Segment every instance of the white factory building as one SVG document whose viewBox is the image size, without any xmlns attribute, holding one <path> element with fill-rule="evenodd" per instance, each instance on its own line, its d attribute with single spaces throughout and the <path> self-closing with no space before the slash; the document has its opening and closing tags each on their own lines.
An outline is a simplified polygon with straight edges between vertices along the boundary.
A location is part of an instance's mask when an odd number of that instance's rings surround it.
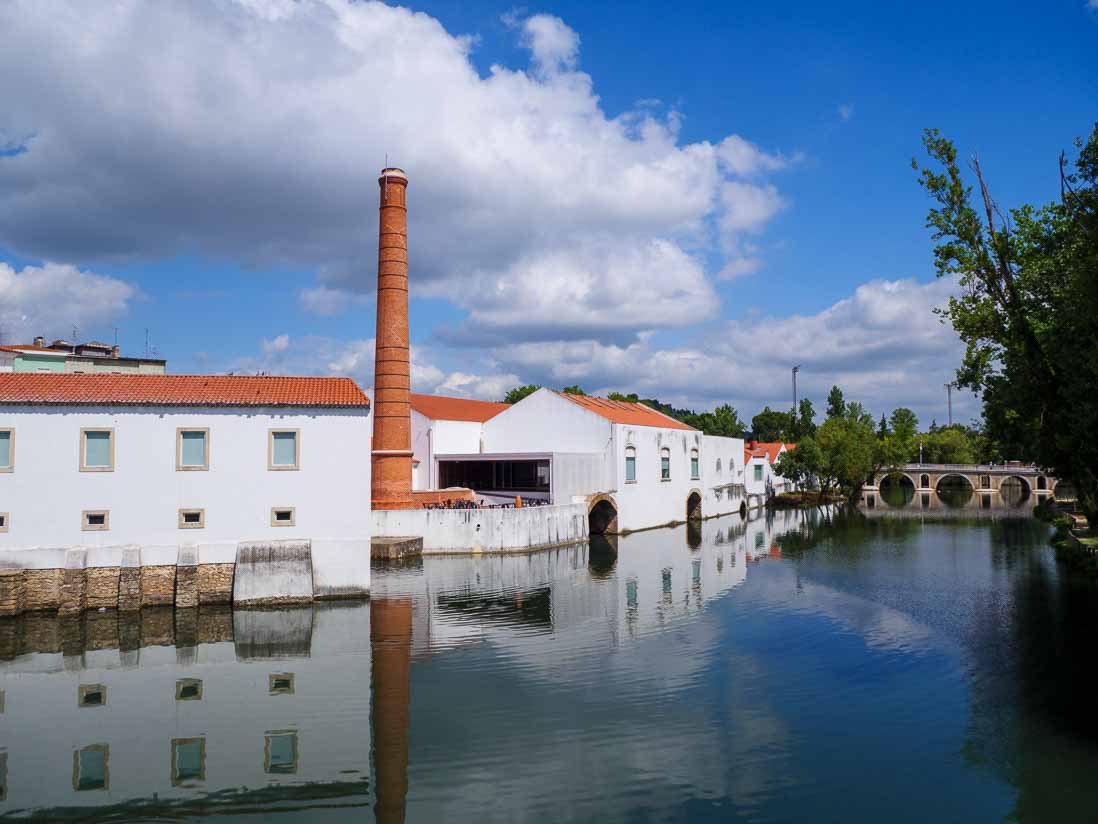
<svg viewBox="0 0 1098 824">
<path fill-rule="evenodd" d="M 736 512 L 744 505 L 744 440 L 709 436 L 644 404 L 573 395 L 541 389 L 513 405 L 424 396 L 413 397 L 413 442 L 420 488 L 468 487 L 482 500 L 505 502 L 521 497 L 523 501 L 556 504 L 587 502 L 592 532 L 629 531 Z"/>
<path fill-rule="evenodd" d="M 142 566 L 174 565 L 182 547 L 197 550 L 199 564 L 234 563 L 241 542 L 308 542 L 311 548 L 314 582 L 318 592 L 329 587 L 367 588 L 369 569 L 370 404 L 365 394 L 348 378 L 294 378 L 259 376 L 128 375 L 0 373 L 0 566 L 22 568 L 66 567 L 69 549 L 87 550 L 80 558 L 89 566 L 117 567 L 126 547 L 140 547 Z"/>
</svg>

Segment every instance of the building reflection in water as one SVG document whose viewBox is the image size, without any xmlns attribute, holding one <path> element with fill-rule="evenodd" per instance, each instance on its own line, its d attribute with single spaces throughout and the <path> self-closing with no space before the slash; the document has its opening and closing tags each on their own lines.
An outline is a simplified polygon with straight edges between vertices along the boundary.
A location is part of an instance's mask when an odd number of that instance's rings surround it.
<svg viewBox="0 0 1098 824">
<path fill-rule="evenodd" d="M 520 670 L 551 678 L 554 643 L 606 649 L 692 615 L 745 581 L 749 565 L 767 559 L 779 537 L 827 514 L 822 511 L 735 516 L 531 554 L 430 558 L 411 568 L 376 568 L 371 602 L 272 611 L 152 608 L 136 613 L 92 613 L 71 619 L 35 613 L 0 621 L 0 813 L 21 812 L 49 820 L 78 810 L 86 817 L 145 818 L 227 814 L 275 806 L 278 812 L 298 813 L 320 807 L 371 810 L 379 823 L 404 822 L 408 797 L 412 666 L 417 661 L 469 644 L 492 643 L 517 662 Z"/>
<path fill-rule="evenodd" d="M 230 814 L 276 803 L 279 810 L 293 813 L 323 807 L 369 808 L 372 802 L 370 775 L 370 604 L 362 603 L 265 612 L 257 611 L 147 609 L 137 613 L 104 612 L 69 618 L 34 613 L 0 621 L 0 687 L 5 699 L 0 715 L 0 813 L 54 820 L 64 817 L 135 819 Z M 404 618 L 404 644 L 385 643 L 375 663 L 383 688 L 379 698 L 386 712 L 403 720 L 377 727 L 378 745 L 388 755 L 380 774 L 391 788 L 391 770 L 403 776 L 395 783 L 406 787 L 409 619 Z M 381 633 L 398 635 L 399 611 L 374 603 L 382 615 Z M 390 770 L 400 752 L 405 767 Z"/>
</svg>

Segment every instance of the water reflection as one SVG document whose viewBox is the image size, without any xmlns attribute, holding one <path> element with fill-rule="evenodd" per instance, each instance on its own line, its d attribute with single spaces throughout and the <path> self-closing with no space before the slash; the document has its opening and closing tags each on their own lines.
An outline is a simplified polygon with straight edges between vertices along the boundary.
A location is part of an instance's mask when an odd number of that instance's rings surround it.
<svg viewBox="0 0 1098 824">
<path fill-rule="evenodd" d="M 248 813 L 387 822 L 656 819 L 789 821 L 1084 820 L 1098 805 L 1092 774 L 1098 767 L 1098 727 L 1088 709 L 1096 666 L 1088 652 L 1098 601 L 1094 589 L 1060 577 L 1045 544 L 1048 528 L 1028 518 L 987 518 L 982 508 L 925 507 L 920 489 L 899 509 L 759 512 L 574 547 L 523 555 L 428 558 L 413 564 L 375 568 L 371 603 L 269 612 L 147 610 L 139 614 L 95 613 L 74 620 L 34 614 L 0 623 L 0 812 L 45 820 L 183 818 Z"/>
</svg>

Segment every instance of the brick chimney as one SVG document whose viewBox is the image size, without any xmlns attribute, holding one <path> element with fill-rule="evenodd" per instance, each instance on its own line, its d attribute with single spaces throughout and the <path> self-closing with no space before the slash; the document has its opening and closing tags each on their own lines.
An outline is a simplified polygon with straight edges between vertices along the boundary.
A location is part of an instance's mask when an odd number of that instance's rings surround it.
<svg viewBox="0 0 1098 824">
<path fill-rule="evenodd" d="M 379 177 L 380 199 L 376 342 L 373 413 L 372 476 L 372 508 L 377 509 L 406 509 L 414 506 L 411 485 L 412 473 L 408 301 L 407 219 L 405 196 L 408 180 L 404 172 L 396 168 L 385 168 Z"/>
</svg>

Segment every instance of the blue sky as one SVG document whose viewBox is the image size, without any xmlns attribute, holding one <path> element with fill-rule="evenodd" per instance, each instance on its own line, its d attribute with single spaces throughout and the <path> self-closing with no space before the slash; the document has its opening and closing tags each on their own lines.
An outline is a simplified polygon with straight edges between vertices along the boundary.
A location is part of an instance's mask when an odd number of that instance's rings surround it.
<svg viewBox="0 0 1098 824">
<path fill-rule="evenodd" d="M 378 169 L 388 153 L 411 177 L 414 380 L 419 390 L 493 398 L 518 381 L 631 391 L 705 408 L 730 400 L 748 417 L 766 404 L 788 404 L 790 365 L 803 363 L 800 388 L 820 406 L 835 382 L 878 412 L 909 404 L 925 419 L 944 419 L 944 390 L 961 348 L 929 310 L 947 299 L 951 284 L 933 281 L 925 199 L 909 166 L 924 127 L 935 126 L 980 158 L 1004 207 L 1057 196 L 1056 156 L 1094 123 L 1098 98 L 1098 9 L 1081 0 L 1028 3 L 821 4 L 655 3 L 422 3 L 403 9 L 331 0 L 202 0 L 177 6 L 137 2 L 121 10 L 57 0 L 18 0 L 0 9 L 0 29 L 12 34 L 0 68 L 0 324 L 8 341 L 40 334 L 118 339 L 127 352 L 143 351 L 145 328 L 172 372 L 245 370 L 351 374 L 367 387 L 371 381 Z M 961 396 L 956 416 L 970 419 L 979 407 Z"/>
</svg>

